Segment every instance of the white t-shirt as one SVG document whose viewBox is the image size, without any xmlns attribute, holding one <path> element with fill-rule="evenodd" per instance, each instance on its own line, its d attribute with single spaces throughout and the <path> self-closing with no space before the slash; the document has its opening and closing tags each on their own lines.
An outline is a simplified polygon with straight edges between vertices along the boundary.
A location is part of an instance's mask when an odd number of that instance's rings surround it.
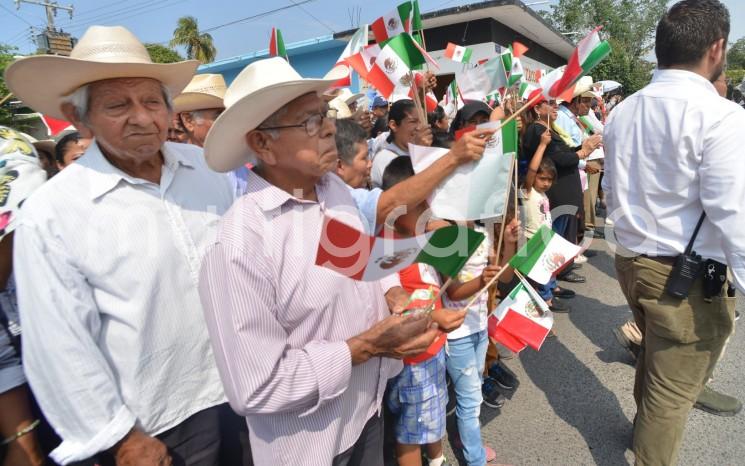
<svg viewBox="0 0 745 466">
<path fill-rule="evenodd" d="M 373 187 L 380 188 L 382 184 L 382 179 L 385 169 L 390 163 L 391 161 L 400 156 L 409 156 L 408 152 L 404 151 L 394 144 L 392 143 L 387 143 L 383 148 L 374 155 L 372 159 L 371 180 Z"/>
<path fill-rule="evenodd" d="M 463 338 L 486 329 L 487 327 L 487 317 L 488 309 L 487 305 L 488 297 L 488 293 L 484 293 L 469 308 L 463 323 L 459 328 L 448 334 L 448 340 Z M 463 268 L 455 278 L 455 282 L 464 283 L 480 276 L 488 263 L 489 251 L 491 250 L 493 241 L 493 235 L 488 232 L 486 228 L 479 226 L 475 226 L 474 230 L 485 234 L 486 238 L 479 247 L 469 259 Z M 468 304 L 472 297 L 466 299 L 461 301 L 451 301 L 446 292 L 443 296 L 443 304 L 445 308 L 462 309 Z"/>
<path fill-rule="evenodd" d="M 528 193 L 522 188 L 520 192 L 524 200 L 523 204 L 525 225 L 526 238 L 531 238 L 534 233 L 538 231 L 543 224 L 551 228 L 552 224 L 552 220 L 550 210 L 550 204 L 546 195 L 533 189 Z"/>
</svg>

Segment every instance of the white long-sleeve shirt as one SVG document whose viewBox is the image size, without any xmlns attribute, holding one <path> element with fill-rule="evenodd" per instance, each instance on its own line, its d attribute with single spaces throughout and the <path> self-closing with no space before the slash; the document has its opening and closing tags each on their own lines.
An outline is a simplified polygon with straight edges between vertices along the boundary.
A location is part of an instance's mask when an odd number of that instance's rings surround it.
<svg viewBox="0 0 745 466">
<path fill-rule="evenodd" d="M 615 223 L 615 234 L 620 245 L 634 252 L 654 256 L 675 256 L 684 251 L 702 211 L 706 211 L 706 219 L 694 245 L 694 250 L 703 257 L 726 263 L 731 269 L 738 289 L 745 293 L 745 139 L 745 111 L 735 103 L 720 97 L 711 83 L 700 75 L 682 70 L 657 70 L 650 84 L 618 105 L 610 115 L 604 131 L 604 143 L 606 155 L 604 188 L 611 217 Z"/>
<path fill-rule="evenodd" d="M 94 142 L 83 156 L 35 192 L 24 204 L 15 237 L 14 260 L 23 335 L 23 360 L 27 377 L 43 411 L 64 442 L 50 456 L 62 464 L 84 459 L 111 447 L 135 426 L 151 436 L 168 430 L 198 412 L 226 401 L 213 355 L 197 288 L 202 256 L 206 248 L 215 238 L 218 221 L 234 200 L 229 178 L 208 170 L 201 149 L 191 145 L 167 143 L 163 146 L 164 163 L 159 185 L 131 177 L 109 164 Z"/>
</svg>

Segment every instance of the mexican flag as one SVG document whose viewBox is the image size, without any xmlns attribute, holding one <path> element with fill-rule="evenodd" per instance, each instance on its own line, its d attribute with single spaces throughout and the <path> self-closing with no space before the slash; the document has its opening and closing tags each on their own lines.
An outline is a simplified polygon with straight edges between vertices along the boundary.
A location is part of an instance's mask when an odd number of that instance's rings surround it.
<svg viewBox="0 0 745 466">
<path fill-rule="evenodd" d="M 512 47 L 513 55 L 514 57 L 518 58 L 524 55 L 529 49 L 528 47 L 521 43 L 517 41 L 516 41 L 512 43 Z"/>
<path fill-rule="evenodd" d="M 435 217 L 459 221 L 476 220 L 503 216 L 506 191 L 510 188 L 509 170 L 517 150 L 517 139 L 516 122 L 512 121 L 499 131 L 497 131 L 489 142 L 482 158 L 478 161 L 462 164 L 433 191 L 428 200 Z M 419 174 L 448 153 L 448 149 L 410 145 L 409 150 L 415 172 Z M 490 122 L 479 126 L 479 128 L 497 128 L 501 122 Z M 476 126 L 469 129 L 475 130 Z"/>
<path fill-rule="evenodd" d="M 465 63 L 469 63 L 471 58 L 472 53 L 472 49 L 467 47 L 459 46 L 453 43 L 448 43 L 444 56 L 456 62 Z"/>
<path fill-rule="evenodd" d="M 404 33 L 393 38 L 381 45 L 381 49 L 367 77 L 367 81 L 381 93 L 387 99 L 392 95 L 397 86 L 411 87 L 414 67 L 426 63 L 436 66 L 434 60 L 414 40 L 410 34 Z"/>
<path fill-rule="evenodd" d="M 493 313 L 488 319 L 488 325 L 487 330 L 490 340 L 494 343 L 499 343 L 516 353 L 520 352 L 527 347 L 527 344 L 518 338 L 512 335 L 499 326 L 499 321 Z"/>
<path fill-rule="evenodd" d="M 47 129 L 47 132 L 50 137 L 54 137 L 63 131 L 69 129 L 75 129 L 73 125 L 66 121 L 53 118 L 47 115 L 39 114 L 41 117 L 41 119 Z"/>
<path fill-rule="evenodd" d="M 367 80 L 370 72 L 377 58 L 380 53 L 381 49 L 379 44 L 373 44 L 363 48 L 362 50 L 357 53 L 346 58 L 345 62 L 357 72 L 363 80 Z"/>
<path fill-rule="evenodd" d="M 540 284 L 547 284 L 553 276 L 557 273 L 576 256 L 580 253 L 581 248 L 569 242 L 546 226 L 544 224 L 510 261 L 509 265 Z"/>
<path fill-rule="evenodd" d="M 556 86 L 562 78 L 564 73 L 565 67 L 564 66 L 555 69 L 541 77 L 539 83 L 541 87 L 543 96 L 548 100 L 554 100 L 560 96 L 566 89 L 560 89 Z"/>
<path fill-rule="evenodd" d="M 368 25 L 366 24 L 355 32 L 337 61 L 337 65 L 347 63 L 345 64 L 350 64 L 346 61 L 353 56 L 358 54 L 368 45 Z M 335 83 L 333 87 L 346 87 L 351 86 L 351 70 L 349 74 L 346 78 L 343 78 Z"/>
<path fill-rule="evenodd" d="M 569 60 L 561 80 L 556 83 L 553 92 L 557 95 L 578 81 L 582 76 L 586 75 L 606 57 L 611 52 L 611 48 L 608 42 L 600 39 L 599 31 L 602 27 L 601 25 L 593 30 L 590 34 L 581 40 Z"/>
<path fill-rule="evenodd" d="M 412 25 L 412 31 L 419 31 L 423 30 L 423 27 L 418 0 L 415 0 L 411 3 L 413 4 Z"/>
<path fill-rule="evenodd" d="M 527 101 L 529 100 L 541 92 L 541 89 L 533 85 L 526 82 L 520 83 L 518 94 L 519 98 Z"/>
<path fill-rule="evenodd" d="M 553 325 L 553 316 L 546 303 L 531 286 L 530 284 L 521 279 L 520 283 L 502 301 L 493 315 L 497 320 L 497 327 L 506 333 L 525 343 L 535 350 L 539 350 Z"/>
<path fill-rule="evenodd" d="M 501 103 L 502 97 L 500 93 L 501 92 L 494 92 L 489 94 L 488 94 L 483 100 L 486 104 L 492 108 L 494 108 L 500 105 Z"/>
<path fill-rule="evenodd" d="M 508 87 L 508 79 L 507 70 L 510 68 L 505 68 L 505 64 L 501 55 L 491 59 L 484 63 L 464 70 L 456 71 L 456 78 L 463 97 L 468 100 L 483 100 L 487 94 L 494 90 L 497 90 Z"/>
<path fill-rule="evenodd" d="M 370 236 L 336 219 L 325 216 L 318 248 L 315 264 L 329 269 L 356 280 L 365 281 L 375 281 L 397 272 L 414 263 L 427 263 L 446 276 L 455 276 L 484 239 L 484 235 L 480 233 L 462 226 L 453 225 L 411 238 L 396 239 Z"/>
<path fill-rule="evenodd" d="M 373 32 L 375 36 L 375 41 L 379 43 L 383 42 L 396 36 L 403 33 L 410 33 L 412 30 L 411 26 L 412 20 L 412 3 L 408 1 L 401 4 L 394 10 L 377 19 L 371 26 Z"/>
<path fill-rule="evenodd" d="M 524 71 L 520 59 L 514 56 L 512 59 L 511 69 L 508 81 L 508 86 L 511 86 L 521 81 Z"/>
<path fill-rule="evenodd" d="M 286 59 L 288 58 L 281 32 L 278 28 L 272 28 L 272 29 L 269 47 L 269 57 L 279 56 Z"/>
</svg>

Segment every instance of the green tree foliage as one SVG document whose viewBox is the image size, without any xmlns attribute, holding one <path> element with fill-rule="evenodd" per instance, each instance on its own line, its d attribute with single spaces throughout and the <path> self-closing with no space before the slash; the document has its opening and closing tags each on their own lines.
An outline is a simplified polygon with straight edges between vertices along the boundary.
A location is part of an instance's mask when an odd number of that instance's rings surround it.
<svg viewBox="0 0 745 466">
<path fill-rule="evenodd" d="M 179 19 L 170 44 L 171 47 L 184 46 L 186 51 L 186 55 L 188 59 L 196 59 L 203 63 L 209 63 L 215 60 L 217 53 L 211 34 L 205 33 L 200 33 L 199 31 L 197 19 L 191 16 L 186 16 Z"/>
<path fill-rule="evenodd" d="M 177 51 L 159 44 L 147 43 L 145 46 L 149 54 L 152 61 L 156 63 L 173 63 L 185 60 Z"/>
<path fill-rule="evenodd" d="M 625 94 L 635 92 L 649 82 L 654 65 L 644 58 L 653 50 L 653 40 L 657 22 L 666 10 L 667 0 L 560 0 L 557 4 L 551 6 L 551 12 L 543 12 L 543 16 L 556 28 L 563 32 L 580 32 L 573 39 L 578 40 L 597 26 L 603 25 L 603 37 L 608 39 L 613 49 L 612 54 L 591 73 L 595 80 L 612 80 L 620 82 L 624 87 Z"/>
<path fill-rule="evenodd" d="M 16 48 L 0 43 L 0 101 L 5 100 L 10 93 L 10 92 L 5 83 L 4 74 L 6 67 L 13 61 Z M 0 107 L 0 125 L 10 125 L 12 121 L 12 115 L 8 103 L 12 99 L 7 99 Z"/>
<path fill-rule="evenodd" d="M 745 37 L 739 39 L 733 44 L 729 48 L 727 55 L 727 59 L 728 67 L 732 69 L 737 69 L 741 70 L 745 69 Z"/>
</svg>

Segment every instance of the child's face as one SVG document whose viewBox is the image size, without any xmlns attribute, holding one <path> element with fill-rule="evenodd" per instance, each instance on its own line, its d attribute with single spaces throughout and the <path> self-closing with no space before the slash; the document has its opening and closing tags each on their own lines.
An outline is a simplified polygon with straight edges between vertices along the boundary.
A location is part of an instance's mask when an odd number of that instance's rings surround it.
<svg viewBox="0 0 745 466">
<path fill-rule="evenodd" d="M 537 174 L 534 183 L 533 189 L 539 192 L 544 193 L 550 189 L 554 181 L 553 176 L 541 172 Z"/>
<path fill-rule="evenodd" d="M 396 219 L 395 226 L 396 231 L 400 236 L 412 237 L 423 233 L 423 231 L 417 231 L 417 227 L 422 228 L 426 225 L 427 218 L 422 218 L 427 213 L 428 206 L 426 202 L 423 202 L 418 205 Z M 422 223 L 419 225 L 420 219 L 422 219 Z"/>
</svg>

